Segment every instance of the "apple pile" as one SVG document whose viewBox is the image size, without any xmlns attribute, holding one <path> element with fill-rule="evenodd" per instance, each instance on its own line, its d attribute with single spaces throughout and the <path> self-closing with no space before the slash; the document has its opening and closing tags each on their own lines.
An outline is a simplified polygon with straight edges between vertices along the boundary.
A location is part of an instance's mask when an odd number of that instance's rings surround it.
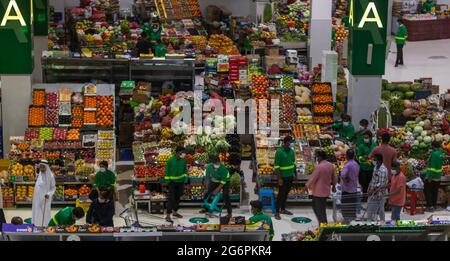
<svg viewBox="0 0 450 261">
<path fill-rule="evenodd" d="M 57 108 L 52 108 L 48 107 L 47 110 L 45 124 L 48 126 L 57 126 L 59 122 L 58 118 L 59 112 Z"/>
<path fill-rule="evenodd" d="M 138 178 L 145 178 L 146 170 L 145 165 L 141 164 L 142 165 L 135 165 L 135 177 Z"/>
<path fill-rule="evenodd" d="M 33 128 L 28 128 L 27 130 L 26 128 L 25 135 L 25 140 L 26 140 L 30 141 L 28 140 L 38 139 L 39 137 L 39 129 Z"/>
<path fill-rule="evenodd" d="M 43 127 L 45 128 L 40 128 L 40 132 L 39 136 L 40 140 L 44 140 L 44 141 L 48 140 L 52 140 L 53 136 L 53 132 L 54 130 L 53 128 Z"/>
<path fill-rule="evenodd" d="M 53 132 L 53 140 L 66 140 L 67 135 L 67 131 L 64 129 L 55 129 Z"/>
<path fill-rule="evenodd" d="M 47 93 L 45 98 L 46 102 L 46 106 L 49 108 L 54 108 L 52 109 L 58 108 L 58 96 L 56 92 L 49 92 L 51 93 Z"/>
<path fill-rule="evenodd" d="M 294 94 L 292 93 L 283 93 L 281 97 L 281 107 L 282 105 L 280 124 L 281 122 L 291 124 L 295 123 L 297 117 L 295 108 L 294 103 L 295 105 L 294 98 Z"/>
</svg>

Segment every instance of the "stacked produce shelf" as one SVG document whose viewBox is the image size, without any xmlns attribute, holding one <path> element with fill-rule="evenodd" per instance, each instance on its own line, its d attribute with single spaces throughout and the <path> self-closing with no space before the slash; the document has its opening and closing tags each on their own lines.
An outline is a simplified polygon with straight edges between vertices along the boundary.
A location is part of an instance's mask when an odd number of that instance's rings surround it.
<svg viewBox="0 0 450 261">
<path fill-rule="evenodd" d="M 83 85 L 71 84 L 60 85 L 41 84 L 34 87 L 32 103 L 29 110 L 29 127 L 25 132 L 24 136 L 16 137 L 11 137 L 11 145 L 8 188 L 14 190 L 14 203 L 18 205 L 23 204 L 30 204 L 32 201 L 34 185 L 38 172 L 38 164 L 41 159 L 46 159 L 49 163 L 50 169 L 54 174 L 57 187 L 53 200 L 54 204 L 75 204 L 78 199 L 86 199 L 91 187 L 88 181 L 90 175 L 95 173 L 99 161 L 106 160 L 110 163 L 111 168 L 114 169 L 114 154 L 115 149 L 114 136 L 114 87 L 109 85 L 99 85 L 87 84 Z M 92 116 L 85 114 L 92 112 Z"/>
<path fill-rule="evenodd" d="M 314 123 L 323 125 L 328 124 L 333 124 L 333 119 L 334 107 L 333 102 L 332 89 L 331 84 L 327 83 L 313 83 L 311 87 L 312 91 L 312 110 L 314 117 Z"/>
</svg>

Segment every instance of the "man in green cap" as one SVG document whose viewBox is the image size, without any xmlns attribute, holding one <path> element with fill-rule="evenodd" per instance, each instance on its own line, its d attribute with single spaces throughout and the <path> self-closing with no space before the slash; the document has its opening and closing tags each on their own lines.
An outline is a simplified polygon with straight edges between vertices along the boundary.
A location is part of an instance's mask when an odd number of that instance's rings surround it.
<svg viewBox="0 0 450 261">
<path fill-rule="evenodd" d="M 293 214 L 290 211 L 286 210 L 286 203 L 289 192 L 291 189 L 294 178 L 294 176 L 296 180 L 297 174 L 295 163 L 295 153 L 291 146 L 293 140 L 291 136 L 286 136 L 283 141 L 283 146 L 277 149 L 275 156 L 274 169 L 274 173 L 278 178 L 279 191 L 278 194 L 275 207 L 276 209 L 275 219 L 279 220 L 281 219 L 280 214 L 291 215 Z"/>
<path fill-rule="evenodd" d="M 204 196 L 205 199 L 208 198 L 211 200 L 211 196 L 215 196 L 220 192 L 222 192 L 223 199 L 225 206 L 227 210 L 227 216 L 229 219 L 232 215 L 232 209 L 229 194 L 230 187 L 229 182 L 230 184 L 230 176 L 229 172 L 227 168 L 224 164 L 220 162 L 220 158 L 215 154 L 211 159 L 211 163 L 207 165 L 206 172 L 206 177 L 209 182 L 207 187 L 207 191 Z M 206 213 L 207 211 L 204 207 L 199 213 Z"/>
<path fill-rule="evenodd" d="M 432 151 L 430 157 L 428 161 L 428 166 L 426 170 L 425 179 L 424 189 L 427 205 L 427 211 L 431 212 L 435 211 L 437 207 L 437 203 L 438 191 L 442 175 L 442 169 L 445 153 L 441 148 L 441 143 L 436 141 L 432 142 Z"/>
<path fill-rule="evenodd" d="M 185 159 L 184 148 L 179 146 L 175 151 L 175 155 L 167 161 L 165 168 L 165 178 L 169 183 L 169 195 L 166 214 L 166 222 L 173 223 L 171 217 L 172 211 L 174 217 L 180 218 L 184 217 L 178 213 L 179 203 L 184 190 L 184 185 L 187 181 L 187 165 Z"/>
<path fill-rule="evenodd" d="M 397 55 L 396 60 L 395 67 L 398 67 L 398 65 L 404 65 L 403 56 L 403 48 L 406 43 L 406 40 L 408 36 L 408 34 L 406 26 L 404 24 L 402 19 L 397 20 L 399 24 L 399 28 L 395 37 L 396 42 L 397 46 Z"/>
<path fill-rule="evenodd" d="M 344 115 L 341 117 L 341 121 L 337 122 L 333 124 L 333 129 L 337 131 L 338 131 L 339 135 L 340 138 L 352 142 L 354 137 L 355 131 L 354 127 L 351 122 L 351 117 L 348 115 Z"/>
<path fill-rule="evenodd" d="M 85 214 L 83 209 L 80 207 L 67 207 L 58 211 L 53 217 L 50 221 L 48 225 L 49 227 L 60 226 L 70 226 L 75 224 L 77 220 L 83 218 Z"/>
</svg>

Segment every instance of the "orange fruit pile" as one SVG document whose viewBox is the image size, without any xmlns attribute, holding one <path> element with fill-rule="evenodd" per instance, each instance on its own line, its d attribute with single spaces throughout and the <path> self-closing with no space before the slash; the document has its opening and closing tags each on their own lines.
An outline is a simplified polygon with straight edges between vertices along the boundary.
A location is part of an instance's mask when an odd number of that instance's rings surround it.
<svg viewBox="0 0 450 261">
<path fill-rule="evenodd" d="M 84 114 L 84 125 L 91 124 L 95 124 L 97 123 L 96 119 L 96 115 L 95 111 L 85 111 Z"/>
<path fill-rule="evenodd" d="M 33 93 L 33 105 L 36 106 L 44 106 L 45 104 L 45 90 L 34 90 Z"/>
<path fill-rule="evenodd" d="M 97 104 L 97 101 L 96 96 L 85 96 L 84 99 L 84 104 L 85 108 L 96 108 Z"/>
<path fill-rule="evenodd" d="M 30 107 L 29 110 L 28 120 L 29 126 L 41 126 L 45 125 L 45 107 Z"/>
<path fill-rule="evenodd" d="M 67 131 L 67 139 L 70 140 L 79 140 L 80 138 L 80 133 L 79 129 L 71 129 Z"/>
</svg>

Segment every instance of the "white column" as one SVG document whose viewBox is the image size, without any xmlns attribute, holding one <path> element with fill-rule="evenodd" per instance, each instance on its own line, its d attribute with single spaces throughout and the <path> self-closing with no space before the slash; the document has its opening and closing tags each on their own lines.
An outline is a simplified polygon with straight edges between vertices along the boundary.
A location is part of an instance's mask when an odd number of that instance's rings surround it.
<svg viewBox="0 0 450 261">
<path fill-rule="evenodd" d="M 352 118 L 352 122 L 354 126 L 359 126 L 359 121 L 362 119 L 370 119 L 371 114 L 375 111 L 380 107 L 381 92 L 381 88 L 382 76 L 354 76 L 350 74 L 349 76 L 348 101 L 348 111 Z"/>
<path fill-rule="evenodd" d="M 322 66 L 321 81 L 324 82 L 330 82 L 332 87 L 333 101 L 336 102 L 337 87 L 337 83 L 338 61 L 338 56 L 337 52 L 333 51 L 323 51 L 322 54 Z"/>
<path fill-rule="evenodd" d="M 332 20 L 332 0 L 311 0 L 311 17 L 309 35 L 309 45 L 310 69 L 311 70 L 316 66 L 322 62 L 322 51 L 329 51 L 331 48 Z"/>
<path fill-rule="evenodd" d="M 42 52 L 48 50 L 48 36 L 35 36 L 33 37 L 34 41 L 34 64 L 33 79 L 32 77 L 33 83 L 41 83 L 43 82 L 42 71 Z"/>
<path fill-rule="evenodd" d="M 31 98 L 32 82 L 32 75 L 1 75 L 2 106 L 3 138 L 5 158 L 8 154 L 10 149 L 10 136 L 23 136 L 28 124 L 28 110 Z"/>
</svg>

